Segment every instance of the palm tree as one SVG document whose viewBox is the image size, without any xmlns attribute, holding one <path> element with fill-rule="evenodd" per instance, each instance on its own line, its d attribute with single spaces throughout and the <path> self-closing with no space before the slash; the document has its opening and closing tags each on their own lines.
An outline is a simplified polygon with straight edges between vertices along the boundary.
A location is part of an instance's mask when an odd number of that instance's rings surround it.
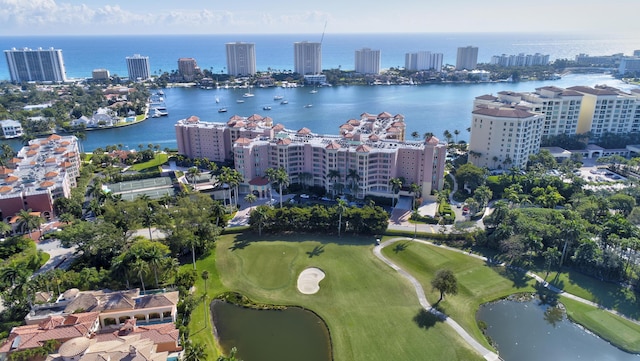
<svg viewBox="0 0 640 361">
<path fill-rule="evenodd" d="M 416 208 L 416 204 L 415 203 L 416 197 L 419 197 L 419 195 L 421 192 L 421 188 L 418 184 L 414 183 L 411 183 L 410 188 L 410 192 L 411 192 L 413 196 L 412 203 L 412 209 L 414 209 Z"/>
<path fill-rule="evenodd" d="M 447 143 L 451 143 L 453 138 L 453 137 L 450 131 L 449 130 L 445 130 L 443 133 L 444 138 L 445 138 Z"/>
<path fill-rule="evenodd" d="M 22 279 L 26 277 L 25 270 L 21 267 L 17 265 L 9 265 L 5 267 L 0 271 L 0 280 L 6 284 L 10 283 L 12 288 L 17 284 L 17 281 Z"/>
<path fill-rule="evenodd" d="M 148 251 L 145 255 L 146 260 L 151 269 L 153 270 L 155 279 L 156 288 L 159 288 L 159 283 L 158 270 L 163 266 L 164 260 L 166 256 L 157 246 L 155 241 L 154 244 Z"/>
<path fill-rule="evenodd" d="M 420 138 L 420 133 L 417 131 L 413 131 L 411 134 L 411 135 L 414 140 L 418 140 L 419 136 Z"/>
<path fill-rule="evenodd" d="M 327 176 L 328 180 L 331 181 L 333 180 L 334 182 L 333 192 L 334 194 L 332 195 L 336 196 L 336 185 L 337 183 L 340 179 L 341 175 L 339 170 L 337 169 L 332 169 L 328 171 Z"/>
<path fill-rule="evenodd" d="M 350 187 L 351 191 L 357 193 L 357 190 L 358 182 L 361 178 L 356 169 L 349 169 L 347 174 L 346 179 L 347 180 L 351 179 Z"/>
<path fill-rule="evenodd" d="M 390 186 L 393 193 L 393 194 L 398 195 L 399 195 L 399 192 L 402 187 L 403 183 L 401 178 L 391 178 L 388 183 L 389 183 Z M 394 205 L 394 208 L 396 204 L 397 206 L 397 198 Z M 393 197 L 396 198 L 396 196 Z"/>
<path fill-rule="evenodd" d="M 194 190 L 197 190 L 197 178 L 201 173 L 197 166 L 196 168 L 195 166 L 190 168 L 189 168 L 187 172 L 187 178 L 191 180 L 189 181 L 192 181 L 194 186 Z"/>
<path fill-rule="evenodd" d="M 200 343 L 193 343 L 190 339 L 186 344 L 185 354 L 184 357 L 184 361 L 203 361 L 207 359 L 207 355 L 205 346 Z"/>
<path fill-rule="evenodd" d="M 18 222 L 18 226 L 22 229 L 26 229 L 29 235 L 29 238 L 31 238 L 31 231 L 34 229 L 39 229 L 44 220 L 38 215 L 33 213 L 31 209 L 28 210 L 22 210 L 17 214 L 19 218 Z"/>
<path fill-rule="evenodd" d="M 453 132 L 455 136 L 455 142 L 457 145 L 458 141 L 458 135 L 461 133 L 460 130 L 456 130 L 458 129 L 454 130 L 454 132 Z"/>
<path fill-rule="evenodd" d="M 313 179 L 313 174 L 312 174 L 308 172 L 303 172 L 298 175 L 298 177 L 301 184 L 302 182 L 303 189 L 308 189 L 308 185 L 307 183 L 308 181 Z"/>
<path fill-rule="evenodd" d="M 138 258 L 130 265 L 132 270 L 139 276 L 143 291 L 143 293 L 146 292 L 143 276 L 147 274 L 149 270 L 149 266 L 147 262 L 142 259 Z"/>
<path fill-rule="evenodd" d="M 258 206 L 254 211 L 253 209 L 251 216 L 254 217 L 255 221 L 258 226 L 259 236 L 261 236 L 262 228 L 264 225 L 266 219 L 267 213 L 266 215 L 267 209 L 263 206 Z"/>
<path fill-rule="evenodd" d="M 267 177 L 269 181 L 275 184 L 279 187 L 280 201 L 280 207 L 282 208 L 283 204 L 282 199 L 283 193 L 282 195 L 282 190 L 283 186 L 285 187 L 289 185 L 289 177 L 284 168 L 281 167 L 277 169 L 272 168 L 268 168 L 265 172 Z"/>
<path fill-rule="evenodd" d="M 343 213 L 346 211 L 347 207 L 347 203 L 344 199 L 339 198 L 337 201 L 336 209 L 338 213 L 339 217 L 338 226 L 338 236 L 340 237 L 341 228 L 342 218 Z"/>
<path fill-rule="evenodd" d="M 244 198 L 244 199 L 249 205 L 251 210 L 251 205 L 257 201 L 257 197 L 252 193 L 248 193 Z"/>
<path fill-rule="evenodd" d="M 12 229 L 11 225 L 0 220 L 0 236 L 4 237 L 5 235 L 9 233 Z"/>
</svg>

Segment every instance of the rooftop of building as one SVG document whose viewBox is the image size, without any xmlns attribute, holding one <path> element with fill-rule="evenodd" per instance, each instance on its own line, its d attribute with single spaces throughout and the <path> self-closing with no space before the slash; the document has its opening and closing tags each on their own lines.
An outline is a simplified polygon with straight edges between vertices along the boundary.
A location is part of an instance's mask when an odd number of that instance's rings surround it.
<svg viewBox="0 0 640 361">
<path fill-rule="evenodd" d="M 10 160 L 7 167 L 0 167 L 0 198 L 13 196 L 18 193 L 25 192 L 30 194 L 45 193 L 52 189 L 60 188 L 66 179 L 66 173 L 74 164 L 75 160 L 79 155 L 77 151 L 77 138 L 73 136 L 60 136 L 55 134 L 48 137 L 31 140 L 28 146 L 23 147 L 14 158 Z"/>
<path fill-rule="evenodd" d="M 498 108 L 476 108 L 471 114 L 476 114 L 490 116 L 500 118 L 517 118 L 521 119 L 524 118 L 528 118 L 536 116 L 537 114 L 515 107 L 502 107 Z"/>
</svg>

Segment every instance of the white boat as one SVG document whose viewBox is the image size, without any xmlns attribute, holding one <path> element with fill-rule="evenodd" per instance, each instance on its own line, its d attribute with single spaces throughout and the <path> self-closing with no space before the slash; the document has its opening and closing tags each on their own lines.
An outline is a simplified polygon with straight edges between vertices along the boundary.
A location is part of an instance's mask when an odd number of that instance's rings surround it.
<svg viewBox="0 0 640 361">
<path fill-rule="evenodd" d="M 223 113 L 227 112 L 227 108 L 225 107 L 220 108 L 218 109 L 218 113 Z"/>
<path fill-rule="evenodd" d="M 158 108 L 154 108 L 154 114 L 151 116 L 154 117 L 167 116 L 168 114 L 168 112 L 166 110 L 166 108 L 162 109 Z M 164 110 L 166 111 L 163 111 Z"/>
<path fill-rule="evenodd" d="M 273 99 L 276 100 L 282 100 L 284 97 L 281 95 L 275 95 Z"/>
<path fill-rule="evenodd" d="M 314 89 L 309 92 L 309 93 L 314 94 L 318 92 L 316 89 Z"/>
<path fill-rule="evenodd" d="M 314 106 L 311 104 L 307 104 L 303 106 L 305 107 L 303 108 L 310 108 Z"/>
<path fill-rule="evenodd" d="M 163 96 L 166 94 L 161 90 L 159 92 L 158 90 L 158 95 Z"/>
<path fill-rule="evenodd" d="M 288 103 L 288 101 L 287 100 L 283 100 L 279 103 L 283 105 L 289 104 Z"/>
<path fill-rule="evenodd" d="M 217 97 L 216 96 L 215 101 L 216 103 L 220 103 L 220 99 Z"/>
<path fill-rule="evenodd" d="M 273 108 L 270 106 L 265 106 L 264 105 L 263 110 L 270 110 Z"/>
<path fill-rule="evenodd" d="M 254 94 L 253 94 L 249 92 L 248 93 L 244 93 L 243 96 L 245 98 L 254 97 Z"/>
<path fill-rule="evenodd" d="M 240 103 L 244 103 L 245 101 L 243 99 L 239 99 L 235 101 L 240 104 Z"/>
</svg>

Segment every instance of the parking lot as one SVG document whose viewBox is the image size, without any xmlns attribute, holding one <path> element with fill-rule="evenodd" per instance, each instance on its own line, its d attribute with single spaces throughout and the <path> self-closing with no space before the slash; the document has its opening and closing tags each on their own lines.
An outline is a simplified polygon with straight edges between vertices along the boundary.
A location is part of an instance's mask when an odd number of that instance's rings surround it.
<svg viewBox="0 0 640 361">
<path fill-rule="evenodd" d="M 580 176 L 587 182 L 587 186 L 585 188 L 593 190 L 604 189 L 615 190 L 619 190 L 625 187 L 626 178 L 618 174 L 612 172 L 602 166 L 598 166 L 594 161 L 589 162 L 585 162 L 583 167 L 581 167 L 575 174 Z"/>
</svg>

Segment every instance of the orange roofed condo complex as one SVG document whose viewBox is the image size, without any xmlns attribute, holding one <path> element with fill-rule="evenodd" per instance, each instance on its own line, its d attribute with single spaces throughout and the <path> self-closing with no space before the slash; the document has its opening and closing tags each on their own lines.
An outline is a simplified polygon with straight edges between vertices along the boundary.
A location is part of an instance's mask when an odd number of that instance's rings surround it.
<svg viewBox="0 0 640 361">
<path fill-rule="evenodd" d="M 322 187 L 332 193 L 349 193 L 361 199 L 368 195 L 389 197 L 393 193 L 388 181 L 393 178 L 405 178 L 404 188 L 413 183 L 420 185 L 423 194 L 428 195 L 433 191 L 442 189 L 447 145 L 432 136 L 423 141 L 407 141 L 404 116 L 384 112 L 376 115 L 365 113 L 340 125 L 338 135 L 318 135 L 306 127 L 296 131 L 287 129 L 281 124 L 274 124 L 272 118 L 254 114 L 248 117 L 232 116 L 227 123 L 202 122 L 198 117 L 194 116 L 178 121 L 175 126 L 179 153 L 192 158 L 204 158 L 218 162 L 233 160 L 237 171 L 243 176 L 244 191 L 251 191 L 251 184 L 264 177 L 268 168 L 284 168 L 289 176 L 290 182 Z"/>
<path fill-rule="evenodd" d="M 22 148 L 13 159 L 9 160 L 6 167 L 0 167 L 0 218 L 8 221 L 21 210 L 31 210 L 39 213 L 46 219 L 53 217 L 53 203 L 56 198 L 70 196 L 72 188 L 76 187 L 76 179 L 79 175 L 80 157 L 76 136 L 62 136 L 54 134 L 46 138 L 32 139 L 28 145 Z"/>
</svg>

